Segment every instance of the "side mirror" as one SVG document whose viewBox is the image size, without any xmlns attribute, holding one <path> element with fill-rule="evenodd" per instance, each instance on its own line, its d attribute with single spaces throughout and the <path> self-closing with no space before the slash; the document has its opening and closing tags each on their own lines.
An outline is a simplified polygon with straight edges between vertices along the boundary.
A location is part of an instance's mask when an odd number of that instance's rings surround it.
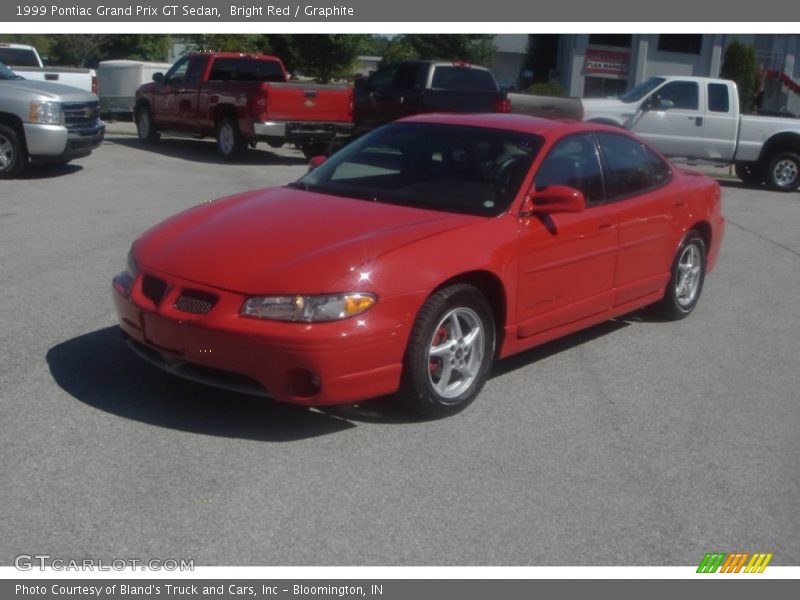
<svg viewBox="0 0 800 600">
<path fill-rule="evenodd" d="M 155 82 L 159 83 L 163 83 L 164 81 L 164 74 L 161 72 L 157 72 L 152 75 L 152 80 Z"/>
<path fill-rule="evenodd" d="M 534 214 L 576 213 L 585 210 L 585 199 L 583 193 L 576 189 L 567 186 L 551 185 L 540 191 L 533 189 L 525 199 L 520 216 L 528 216 Z"/>
<path fill-rule="evenodd" d="M 319 155 L 311 158 L 309 162 L 308 171 L 309 173 L 315 169 L 327 160 L 327 157 L 323 155 Z"/>
</svg>

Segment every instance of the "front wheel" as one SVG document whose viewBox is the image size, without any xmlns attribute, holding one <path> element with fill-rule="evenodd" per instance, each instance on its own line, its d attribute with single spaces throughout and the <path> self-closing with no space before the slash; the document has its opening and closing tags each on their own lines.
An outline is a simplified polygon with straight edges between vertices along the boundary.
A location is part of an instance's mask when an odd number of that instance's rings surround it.
<svg viewBox="0 0 800 600">
<path fill-rule="evenodd" d="M 155 128 L 153 121 L 151 112 L 149 107 L 145 105 L 138 108 L 136 112 L 136 117 L 135 119 L 138 138 L 143 142 L 148 144 L 152 144 L 156 142 L 160 139 L 160 135 Z"/>
<path fill-rule="evenodd" d="M 15 130 L 5 125 L 0 125 L 0 178 L 11 178 L 17 176 L 23 171 L 28 162 L 28 158 L 19 136 Z"/>
<path fill-rule="evenodd" d="M 685 236 L 677 252 L 672 265 L 671 276 L 662 300 L 654 306 L 658 314 L 669 320 L 679 320 L 688 316 L 694 309 L 699 299 L 704 283 L 706 264 L 706 245 L 701 235 L 696 230 L 691 230 Z"/>
<path fill-rule="evenodd" d="M 438 291 L 427 300 L 421 309 L 413 326 L 404 360 L 404 367 L 399 396 L 400 402 L 415 412 L 429 418 L 438 418 L 454 414 L 464 409 L 478 396 L 486 380 L 494 358 L 495 340 L 495 325 L 492 311 L 484 295 L 472 285 L 457 284 Z"/>
<path fill-rule="evenodd" d="M 800 155 L 793 152 L 778 152 L 768 161 L 764 175 L 769 187 L 774 190 L 788 192 L 797 189 L 800 185 Z"/>
</svg>

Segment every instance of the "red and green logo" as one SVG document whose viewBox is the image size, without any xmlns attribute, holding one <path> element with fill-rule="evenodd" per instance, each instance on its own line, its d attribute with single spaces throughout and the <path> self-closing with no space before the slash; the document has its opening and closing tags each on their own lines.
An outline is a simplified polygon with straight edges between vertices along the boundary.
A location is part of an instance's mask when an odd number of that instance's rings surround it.
<svg viewBox="0 0 800 600">
<path fill-rule="evenodd" d="M 763 573 L 773 556 L 773 553 L 748 553 L 738 552 L 736 553 L 706 553 L 703 559 L 697 569 L 696 573 Z"/>
</svg>

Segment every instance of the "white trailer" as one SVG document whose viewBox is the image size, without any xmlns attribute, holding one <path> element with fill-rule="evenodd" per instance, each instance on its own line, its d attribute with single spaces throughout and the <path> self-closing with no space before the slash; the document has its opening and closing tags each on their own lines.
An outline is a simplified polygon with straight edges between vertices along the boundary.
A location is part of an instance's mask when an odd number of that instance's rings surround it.
<svg viewBox="0 0 800 600">
<path fill-rule="evenodd" d="M 152 80 L 153 74 L 157 72 L 166 72 L 172 65 L 168 63 L 139 61 L 135 60 L 109 60 L 99 62 L 98 72 L 101 112 L 115 114 L 125 114 L 133 112 L 136 91 L 139 86 Z"/>
</svg>

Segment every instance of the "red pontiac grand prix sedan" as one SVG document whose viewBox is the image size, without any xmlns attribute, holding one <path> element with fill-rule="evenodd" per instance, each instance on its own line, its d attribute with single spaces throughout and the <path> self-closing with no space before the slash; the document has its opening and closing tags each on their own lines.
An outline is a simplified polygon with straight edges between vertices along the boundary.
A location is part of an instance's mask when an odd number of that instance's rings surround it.
<svg viewBox="0 0 800 600">
<path fill-rule="evenodd" d="M 130 346 L 144 359 L 175 374 L 209 384 L 307 405 L 346 403 L 392 393 L 410 407 L 428 416 L 444 416 L 464 408 L 478 395 L 495 360 L 650 304 L 670 320 L 691 314 L 701 294 L 705 275 L 714 268 L 724 229 L 719 185 L 701 174 L 681 172 L 644 143 L 621 129 L 584 123 L 567 123 L 516 115 L 423 115 L 395 122 L 354 141 L 286 187 L 251 191 L 191 208 L 150 229 L 133 243 L 126 270 L 115 277 L 113 295 L 123 332 Z"/>
</svg>

